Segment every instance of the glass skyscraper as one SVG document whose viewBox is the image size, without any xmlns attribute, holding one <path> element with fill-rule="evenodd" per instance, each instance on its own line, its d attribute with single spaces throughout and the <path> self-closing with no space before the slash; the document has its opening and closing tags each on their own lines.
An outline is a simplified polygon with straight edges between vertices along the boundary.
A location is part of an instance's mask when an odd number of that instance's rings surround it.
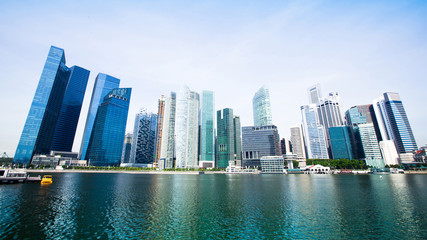
<svg viewBox="0 0 427 240">
<path fill-rule="evenodd" d="M 364 124 L 358 124 L 356 128 L 354 129 L 360 136 L 361 142 L 363 147 L 364 155 L 364 159 L 366 163 L 366 165 L 378 168 L 383 168 L 385 165 L 384 161 L 382 158 L 378 142 L 375 133 L 374 127 L 372 123 L 368 123 Z"/>
<path fill-rule="evenodd" d="M 333 159 L 347 159 L 352 160 L 353 158 L 352 148 L 351 143 L 349 132 L 349 128 L 346 126 L 340 126 L 338 127 L 333 127 L 329 128 L 330 140 Z"/>
<path fill-rule="evenodd" d="M 175 156 L 175 129 L 176 97 L 176 93 L 171 91 L 170 95 L 165 98 L 165 102 L 164 111 L 162 135 L 161 139 L 160 158 L 165 161 L 165 168 L 173 168 L 174 164 Z"/>
<path fill-rule="evenodd" d="M 67 140 L 75 134 L 75 121 L 80 111 L 66 111 L 67 106 L 72 105 L 72 100 L 74 97 L 79 98 L 80 91 L 84 91 L 87 80 L 88 74 L 79 74 L 74 71 L 84 72 L 88 71 L 74 66 L 71 71 L 66 65 L 64 50 L 57 47 L 51 46 L 46 62 L 37 87 L 17 148 L 14 158 L 14 163 L 21 164 L 29 164 L 34 154 L 46 154 L 50 152 L 52 146 L 60 148 L 68 148 L 71 143 L 55 138 L 55 132 L 62 132 Z M 67 116 L 71 118 L 70 121 L 64 121 Z M 70 75 L 73 71 L 72 77 L 70 85 Z M 53 139 L 56 139 L 54 144 Z"/>
<path fill-rule="evenodd" d="M 260 158 L 266 156 L 281 156 L 281 152 L 277 127 L 274 125 L 269 125 L 265 126 L 254 126 L 242 127 L 242 149 L 243 167 L 260 167 Z"/>
<path fill-rule="evenodd" d="M 215 143 L 214 120 L 214 113 L 215 109 L 214 98 L 214 92 L 210 91 L 202 91 L 201 117 L 200 122 L 201 122 L 200 131 L 200 161 L 210 161 L 213 163 L 215 160 Z"/>
<path fill-rule="evenodd" d="M 63 103 L 58 117 L 58 120 L 53 138 L 51 148 L 50 150 L 71 152 L 74 140 L 76 130 L 81 111 L 83 101 L 86 89 L 90 71 L 77 66 L 73 66 L 70 70 L 70 76 L 66 91 L 64 97 Z"/>
<path fill-rule="evenodd" d="M 136 115 L 134 129 L 132 146 L 131 148 L 130 163 L 141 164 L 152 164 L 155 159 L 155 149 L 156 139 L 157 123 L 158 115 L 153 113 L 149 113 L 144 109 Z"/>
<path fill-rule="evenodd" d="M 96 115 L 99 107 L 103 101 L 105 96 L 112 90 L 119 87 L 120 80 L 114 77 L 101 73 L 100 72 L 96 78 L 89 107 L 85 128 L 81 145 L 80 152 L 80 160 L 87 160 L 86 155 L 89 143 L 91 137 Z"/>
<path fill-rule="evenodd" d="M 183 87 L 177 96 L 176 103 L 176 111 L 175 132 L 176 136 L 175 139 L 176 161 L 176 168 L 198 168 L 198 148 L 199 126 L 199 94 L 195 92 L 190 91 L 188 87 Z"/>
<path fill-rule="evenodd" d="M 128 132 L 125 136 L 124 144 L 122 153 L 121 162 L 122 163 L 129 163 L 131 150 L 132 144 L 132 142 L 133 134 L 129 133 Z"/>
<path fill-rule="evenodd" d="M 271 111 L 270 100 L 269 89 L 264 86 L 263 86 L 256 92 L 253 98 L 253 106 L 254 124 L 255 126 L 259 126 L 272 125 L 272 116 Z"/>
<path fill-rule="evenodd" d="M 318 123 L 317 111 L 316 110 L 316 105 L 312 104 L 306 105 L 301 107 L 303 132 L 304 136 L 305 143 L 307 151 L 307 159 L 328 159 L 328 154 L 325 135 L 325 130 L 323 126 Z"/>
<path fill-rule="evenodd" d="M 217 111 L 217 161 L 216 166 L 219 168 L 225 168 L 229 165 L 229 161 L 236 161 L 234 165 L 241 166 L 241 148 L 240 125 L 240 118 L 233 115 L 233 110 L 229 108 L 225 108 L 225 109 Z"/>
<path fill-rule="evenodd" d="M 156 137 L 155 156 L 155 164 L 157 167 L 157 164 L 160 158 L 162 136 L 163 126 L 164 111 L 165 105 L 165 97 L 162 95 L 160 99 L 158 101 L 158 117 L 157 124 Z"/>
<path fill-rule="evenodd" d="M 127 118 L 131 93 L 131 88 L 116 88 L 107 93 L 98 109 L 93 126 L 92 132 L 87 150 L 86 158 L 87 158 L 89 164 L 95 166 L 119 166 L 121 159 L 122 151 L 125 134 Z"/>
</svg>

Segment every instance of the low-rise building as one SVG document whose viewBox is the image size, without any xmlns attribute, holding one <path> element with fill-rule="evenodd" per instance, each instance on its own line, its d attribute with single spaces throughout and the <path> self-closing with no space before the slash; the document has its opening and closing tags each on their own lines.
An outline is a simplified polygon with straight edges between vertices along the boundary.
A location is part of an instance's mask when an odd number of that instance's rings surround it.
<svg viewBox="0 0 427 240">
<path fill-rule="evenodd" d="M 260 161 L 261 167 L 261 172 L 264 173 L 284 173 L 284 160 L 283 156 L 263 156 L 265 157 L 261 157 Z"/>
<path fill-rule="evenodd" d="M 305 171 L 306 174 L 330 174 L 331 172 L 330 167 L 325 167 L 321 165 L 309 165 L 311 166 L 307 166 L 304 171 Z"/>
</svg>

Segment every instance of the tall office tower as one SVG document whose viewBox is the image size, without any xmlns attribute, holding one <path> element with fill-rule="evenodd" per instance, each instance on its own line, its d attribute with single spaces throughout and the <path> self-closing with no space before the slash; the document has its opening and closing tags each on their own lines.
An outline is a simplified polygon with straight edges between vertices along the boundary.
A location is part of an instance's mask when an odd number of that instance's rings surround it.
<svg viewBox="0 0 427 240">
<path fill-rule="evenodd" d="M 291 135 L 292 149 L 293 154 L 296 154 L 298 159 L 299 158 L 302 159 L 306 159 L 305 148 L 302 130 L 301 125 L 297 125 L 290 128 Z"/>
<path fill-rule="evenodd" d="M 165 97 L 162 95 L 160 99 L 158 101 L 158 117 L 156 134 L 155 157 L 155 164 L 157 167 L 158 160 L 160 159 L 161 143 L 163 127 L 164 110 L 165 106 Z"/>
<path fill-rule="evenodd" d="M 320 84 L 315 84 L 317 85 L 314 85 L 308 89 L 309 100 L 309 104 L 320 104 L 320 100 L 322 99 L 321 89 L 320 88 Z"/>
<path fill-rule="evenodd" d="M 105 96 L 111 91 L 116 88 L 119 88 L 120 80 L 114 77 L 101 73 L 99 73 L 96 78 L 89 107 L 85 128 L 83 135 L 80 151 L 79 155 L 81 160 L 87 160 L 86 155 L 93 128 L 94 126 L 95 118 L 97 114 L 98 108 L 103 102 Z"/>
<path fill-rule="evenodd" d="M 343 116 L 342 111 L 342 105 L 338 93 L 334 92 L 330 93 L 328 98 L 321 99 L 319 104 L 317 106 L 319 121 L 319 123 L 325 127 L 325 129 L 329 129 L 331 127 L 343 126 L 344 124 Z"/>
<path fill-rule="evenodd" d="M 347 159 L 352 160 L 353 158 L 353 153 L 352 149 L 350 136 L 349 131 L 349 127 L 345 126 L 340 126 L 338 127 L 333 127 L 329 128 L 331 148 L 332 152 L 333 159 Z"/>
<path fill-rule="evenodd" d="M 152 164 L 155 160 L 155 146 L 156 140 L 157 122 L 158 118 L 157 114 L 147 112 L 146 109 L 142 109 L 137 115 L 136 113 L 134 128 L 132 145 L 130 157 L 130 163 L 137 164 Z"/>
<path fill-rule="evenodd" d="M 240 126 L 240 118 L 233 115 L 233 110 L 229 108 L 225 108 L 225 109 L 217 111 L 217 162 L 216 166 L 219 168 L 225 168 L 229 165 L 229 161 L 234 162 L 234 165 L 241 166 L 241 149 Z"/>
<path fill-rule="evenodd" d="M 269 89 L 264 86 L 263 86 L 256 92 L 253 98 L 253 104 L 254 124 L 255 126 L 259 126 L 272 125 L 272 118 L 270 102 Z"/>
<path fill-rule="evenodd" d="M 305 145 L 306 145 L 307 157 L 309 159 L 328 159 L 328 154 L 325 135 L 325 130 L 323 126 L 318 123 L 317 111 L 316 110 L 316 105 L 312 104 L 309 105 L 301 106 L 303 132 Z"/>
<path fill-rule="evenodd" d="M 290 138 L 282 138 L 280 142 L 281 149 L 281 153 L 284 154 L 292 154 L 292 150 L 291 143 L 289 139 Z"/>
<path fill-rule="evenodd" d="M 370 110 L 372 105 L 360 105 L 358 106 L 354 106 L 345 112 L 346 123 L 350 128 L 350 135 L 353 151 L 353 156 L 357 159 L 361 159 L 365 158 L 365 155 L 359 131 L 357 126 L 360 124 L 373 123 L 373 117 Z"/>
<path fill-rule="evenodd" d="M 88 160 L 88 164 L 95 166 L 116 166 L 120 164 L 125 133 L 131 92 L 131 88 L 114 88 L 104 97 L 102 102 L 97 111 L 90 139 L 87 150 L 86 159 Z"/>
<path fill-rule="evenodd" d="M 214 118 L 214 113 L 215 109 L 214 104 L 214 92 L 210 91 L 203 91 L 202 94 L 201 112 L 200 117 L 201 117 L 200 122 L 201 123 L 200 130 L 200 162 L 202 165 L 206 162 L 207 165 L 209 162 L 211 167 L 215 166 L 215 141 Z"/>
<path fill-rule="evenodd" d="M 266 126 L 256 126 L 242 127 L 242 157 L 243 167 L 260 167 L 260 158 L 266 156 L 281 156 L 281 152 L 280 148 L 278 132 L 276 125 L 268 125 Z"/>
<path fill-rule="evenodd" d="M 52 141 L 51 150 L 71 152 L 74 140 L 76 130 L 86 89 L 90 71 L 77 66 L 70 67 L 70 76 L 64 98 L 58 118 L 58 121 L 56 126 L 54 135 Z"/>
<path fill-rule="evenodd" d="M 395 147 L 395 145 L 393 141 L 391 140 L 384 140 L 379 142 L 380 151 L 384 161 L 385 166 L 386 165 L 395 165 L 399 164 L 399 155 Z"/>
<path fill-rule="evenodd" d="M 166 97 L 165 102 L 164 111 L 162 136 L 161 138 L 160 159 L 165 160 L 165 168 L 173 168 L 174 164 L 175 154 L 175 130 L 176 96 L 176 92 L 171 92 L 169 96 Z"/>
<path fill-rule="evenodd" d="M 236 158 L 236 165 L 238 166 L 242 166 L 242 162 L 241 164 L 242 158 L 242 146 L 241 131 L 241 127 L 240 116 L 234 116 L 233 120 L 234 130 L 234 142 Z"/>
<path fill-rule="evenodd" d="M 385 165 L 381 155 L 379 147 L 375 133 L 374 127 L 372 123 L 366 123 L 364 124 L 358 124 L 354 129 L 360 136 L 360 137 L 364 152 L 364 159 L 366 163 L 366 165 L 378 168 L 383 168 Z"/>
<path fill-rule="evenodd" d="M 417 145 L 405 110 L 403 106 L 402 102 L 398 93 L 393 93 L 389 92 L 383 94 L 383 96 L 375 100 L 374 101 L 374 109 L 377 122 L 381 135 L 381 140 L 393 140 L 396 146 L 396 150 L 400 153 L 405 153 L 410 152 L 417 149 Z"/>
<path fill-rule="evenodd" d="M 14 158 L 14 163 L 21 164 L 29 164 L 34 154 L 46 154 L 50 152 L 52 146 L 67 149 L 70 144 L 67 140 L 76 133 L 74 124 L 78 121 L 80 111 L 67 111 L 67 108 L 76 104 L 75 100 L 79 99 L 81 90 L 84 93 L 87 81 L 88 71 L 75 66 L 70 70 L 65 64 L 65 57 L 64 50 L 57 47 L 51 46 L 49 53 L 34 96 L 17 148 Z M 64 143 L 61 139 L 55 138 L 55 133 L 64 133 Z M 68 117 L 70 121 L 64 121 Z M 52 143 L 55 139 L 55 144 Z"/>
<path fill-rule="evenodd" d="M 128 132 L 125 136 L 124 144 L 122 153 L 121 162 L 122 163 L 129 163 L 132 143 L 133 134 L 129 133 Z"/>
<path fill-rule="evenodd" d="M 198 140 L 199 132 L 198 134 L 199 126 L 199 94 L 190 90 L 184 85 L 177 96 L 176 105 L 176 113 L 175 130 L 176 136 L 175 140 L 176 160 L 176 168 L 198 168 Z"/>
</svg>

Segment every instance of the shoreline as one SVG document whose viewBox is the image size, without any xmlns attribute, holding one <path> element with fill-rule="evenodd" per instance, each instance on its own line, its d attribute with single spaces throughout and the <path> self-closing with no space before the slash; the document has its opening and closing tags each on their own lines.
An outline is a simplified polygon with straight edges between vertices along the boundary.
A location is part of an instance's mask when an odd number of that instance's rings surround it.
<svg viewBox="0 0 427 240">
<path fill-rule="evenodd" d="M 36 169 L 27 169 L 27 173 L 116 173 L 139 174 L 154 174 L 169 175 L 173 174 L 184 175 L 192 175 L 215 174 L 236 174 L 240 175 L 255 174 L 261 174 L 259 173 L 230 173 L 223 171 L 137 171 L 115 170 L 74 170 L 66 169 L 62 170 L 50 169 L 44 169 L 40 170 Z M 415 174 L 423 175 L 427 174 L 427 171 L 406 171 L 402 175 L 406 174 L 417 175 Z M 355 175 L 363 175 L 361 174 L 352 174 Z M 334 174 L 327 174 L 330 175 L 336 175 Z M 288 175 L 287 173 L 282 175 Z M 350 174 L 344 174 L 347 175 L 352 175 Z M 362 174 L 365 175 L 370 175 L 368 174 Z M 378 174 L 372 174 L 375 175 L 380 175 Z M 289 175 L 294 175 L 293 173 Z M 402 174 L 395 174 L 400 175 Z M 396 175 L 392 174 L 390 175 Z"/>
</svg>

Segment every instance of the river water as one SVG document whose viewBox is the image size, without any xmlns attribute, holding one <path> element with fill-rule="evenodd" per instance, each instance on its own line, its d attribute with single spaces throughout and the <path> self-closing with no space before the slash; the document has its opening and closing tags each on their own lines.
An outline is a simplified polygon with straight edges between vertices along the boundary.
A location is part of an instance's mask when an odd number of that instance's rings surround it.
<svg viewBox="0 0 427 240">
<path fill-rule="evenodd" d="M 227 175 L 223 174 L 209 175 L 161 175 L 110 173 L 55 173 L 52 185 L 28 184 L 0 185 L 0 239 L 144 239 L 148 238 L 165 239 L 313 239 L 327 238 L 334 239 L 406 239 L 427 238 L 427 175 L 377 175 Z"/>
</svg>

